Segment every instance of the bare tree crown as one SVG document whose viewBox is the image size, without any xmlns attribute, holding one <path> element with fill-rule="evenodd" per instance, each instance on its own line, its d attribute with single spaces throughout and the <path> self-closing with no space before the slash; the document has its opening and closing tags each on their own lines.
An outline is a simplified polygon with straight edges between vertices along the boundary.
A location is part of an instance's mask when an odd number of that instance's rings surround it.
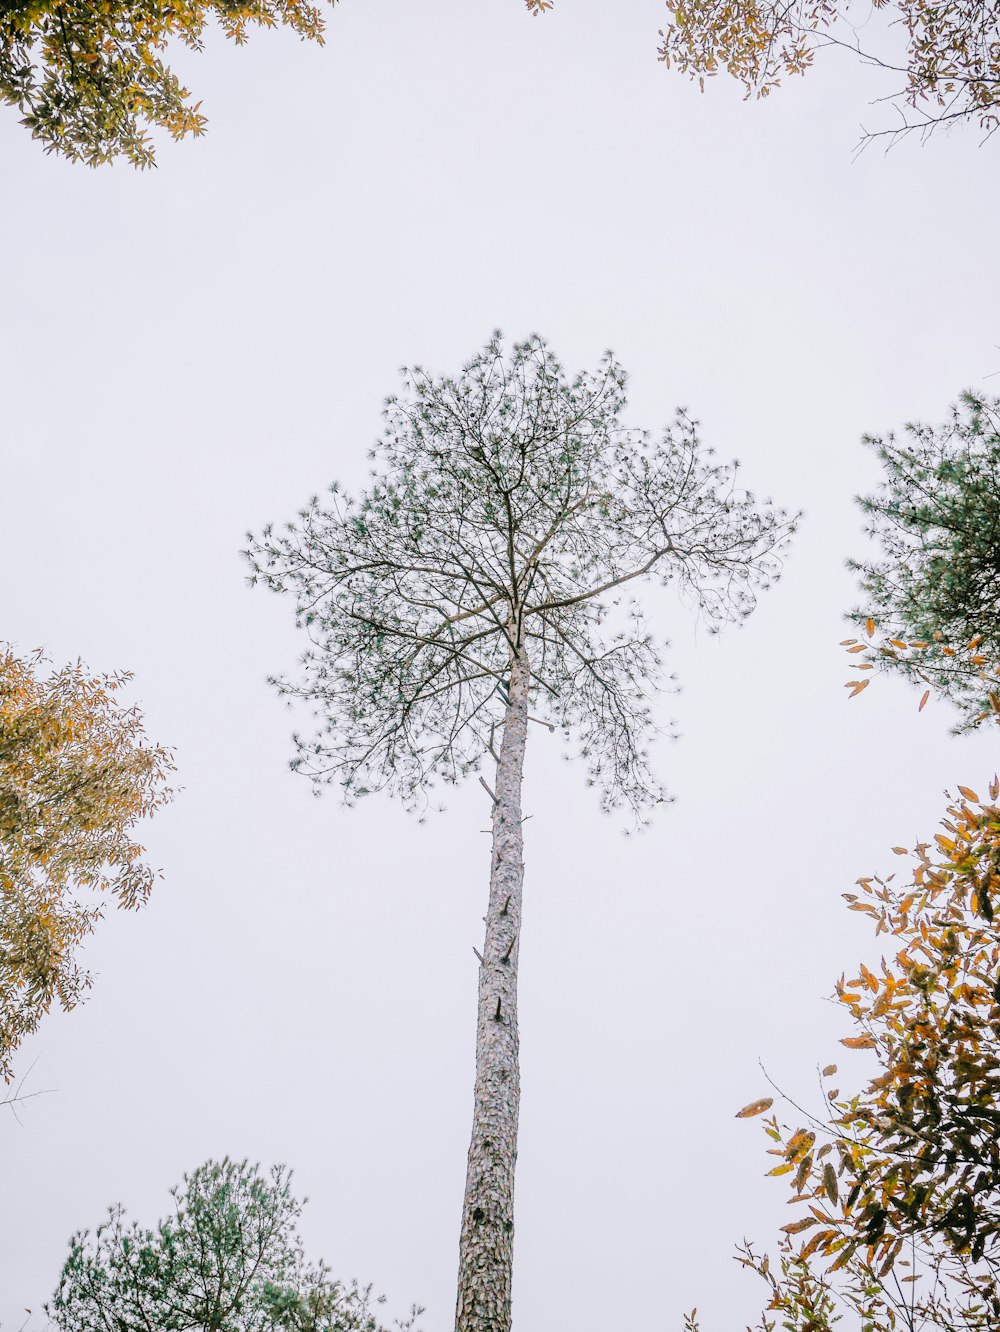
<svg viewBox="0 0 1000 1332">
<path fill-rule="evenodd" d="M 312 641 L 298 678 L 274 681 L 283 695 L 313 704 L 319 729 L 311 739 L 296 737 L 298 766 L 319 782 L 341 784 L 348 798 L 386 787 L 416 804 L 435 781 L 457 782 L 477 767 L 505 707 L 505 682 L 515 658 L 530 672 L 533 705 L 571 737 L 608 809 L 624 803 L 639 812 L 662 797 L 645 748 L 654 729 L 649 701 L 663 680 L 660 653 L 630 590 L 643 577 L 676 585 L 714 629 L 750 614 L 759 591 L 779 572 L 778 554 L 795 524 L 784 512 L 735 487 L 735 465 L 719 466 L 699 441 L 697 423 L 681 410 L 659 439 L 621 425 L 627 374 L 608 352 L 595 370 L 570 377 L 537 335 L 506 352 L 497 333 L 457 376 L 436 377 L 419 367 L 403 371 L 404 391 L 385 402 L 385 427 L 368 490 L 352 499 L 334 483 L 328 499 L 315 498 L 285 530 L 248 537 L 252 581 L 295 596 L 297 621 Z"/>
</svg>

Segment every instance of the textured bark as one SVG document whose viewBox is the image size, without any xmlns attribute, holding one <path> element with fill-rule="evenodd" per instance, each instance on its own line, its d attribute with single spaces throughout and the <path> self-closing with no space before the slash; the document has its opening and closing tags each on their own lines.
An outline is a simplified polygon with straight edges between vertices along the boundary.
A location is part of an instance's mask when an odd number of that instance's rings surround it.
<svg viewBox="0 0 1000 1332">
<path fill-rule="evenodd" d="M 528 664 L 523 653 L 512 660 L 507 709 L 497 767 L 493 815 L 490 895 L 479 981 L 474 1112 L 461 1231 L 456 1332 L 510 1332 L 513 1236 L 513 1200 L 520 1088 L 519 1077 L 517 1010 L 517 975 L 523 879 L 521 788 L 527 728 Z"/>
</svg>

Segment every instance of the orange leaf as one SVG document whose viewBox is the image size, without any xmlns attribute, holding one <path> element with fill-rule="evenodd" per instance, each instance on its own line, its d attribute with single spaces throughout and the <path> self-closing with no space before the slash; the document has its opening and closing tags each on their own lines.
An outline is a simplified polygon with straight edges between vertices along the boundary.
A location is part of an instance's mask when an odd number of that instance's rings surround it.
<svg viewBox="0 0 1000 1332">
<path fill-rule="evenodd" d="M 815 1140 L 815 1132 L 801 1129 L 795 1132 L 785 1148 L 785 1157 L 792 1161 L 800 1159 L 809 1151 Z"/>
<path fill-rule="evenodd" d="M 865 1035 L 854 1037 L 842 1038 L 840 1043 L 849 1048 L 854 1049 L 866 1049 L 875 1048 L 876 1044 L 875 1040 L 871 1035 L 865 1034 Z"/>
<path fill-rule="evenodd" d="M 740 1118 L 752 1117 L 764 1112 L 772 1106 L 773 1102 L 773 1098 L 767 1097 L 756 1100 L 744 1107 L 737 1113 L 735 1117 Z"/>
<path fill-rule="evenodd" d="M 928 700 L 930 695 L 930 690 L 926 690 L 922 696 L 918 707 L 918 711 L 922 711 Z"/>
<path fill-rule="evenodd" d="M 837 1231 L 828 1229 L 823 1231 L 816 1232 L 802 1250 L 799 1257 L 804 1260 L 811 1256 L 820 1245 L 824 1244 L 837 1237 Z"/>
</svg>

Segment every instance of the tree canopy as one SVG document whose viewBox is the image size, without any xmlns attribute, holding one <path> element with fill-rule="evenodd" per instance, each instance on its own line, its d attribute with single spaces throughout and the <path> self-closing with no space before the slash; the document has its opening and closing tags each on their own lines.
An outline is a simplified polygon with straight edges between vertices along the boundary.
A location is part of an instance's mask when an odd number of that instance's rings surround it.
<svg viewBox="0 0 1000 1332">
<path fill-rule="evenodd" d="M 1000 1323 L 1000 822 L 1000 784 L 994 779 L 985 800 L 969 787 L 959 787 L 932 842 L 894 849 L 900 856 L 912 855 L 910 876 L 897 883 L 894 875 L 861 878 L 858 892 L 845 894 L 849 909 L 866 914 L 896 952 L 835 987 L 856 1032 L 841 1041 L 847 1049 L 873 1051 L 878 1069 L 859 1094 L 840 1093 L 833 1064 L 821 1069 L 824 1108 L 813 1114 L 789 1101 L 796 1119 L 764 1121 L 776 1164 L 769 1174 L 788 1178 L 796 1214 L 786 1226 L 777 1265 L 748 1245 L 740 1258 L 767 1282 L 772 1296 L 759 1328 L 773 1327 L 766 1313 L 783 1314 L 786 1327 L 826 1332 L 847 1310 L 871 1332 L 926 1328 L 988 1332 Z M 744 1108 L 743 1117 L 764 1113 L 773 1103 L 769 1096 Z"/>
<path fill-rule="evenodd" d="M 200 51 L 207 25 L 214 20 L 237 44 L 246 41 L 250 26 L 287 26 L 304 39 L 323 43 L 322 5 L 305 0 L 185 0 L 181 3 L 140 3 L 136 0 L 0 0 L 0 99 L 20 109 L 23 123 L 48 151 L 94 166 L 122 158 L 141 168 L 156 163 L 150 129 L 160 128 L 176 139 L 203 133 L 207 121 L 164 59 L 171 40 Z M 890 97 L 900 120 L 875 134 L 923 133 L 955 120 L 973 122 L 990 135 L 997 126 L 1000 103 L 1000 31 L 995 6 L 984 0 L 965 5 L 936 5 L 930 0 L 874 0 L 871 10 L 882 18 L 883 45 L 862 48 L 846 0 L 803 0 L 791 6 L 775 0 L 744 4 L 743 0 L 668 0 L 669 21 L 661 32 L 660 59 L 703 82 L 724 70 L 742 84 L 748 96 L 766 97 L 787 76 L 806 73 L 823 47 L 840 47 L 898 77 L 899 87 Z M 554 8 L 554 0 L 525 0 L 527 9 L 536 16 Z"/>
<path fill-rule="evenodd" d="M 1000 713 L 1000 401 L 967 393 L 942 425 L 907 424 L 902 442 L 893 436 L 865 438 L 884 466 L 885 478 L 877 491 L 857 500 L 868 520 L 868 533 L 881 545 L 881 558 L 849 562 L 857 573 L 864 598 L 852 618 L 880 631 L 880 640 L 865 653 L 861 668 L 899 673 L 920 683 L 961 709 L 961 728 L 971 728 Z M 860 655 L 866 645 L 848 640 L 846 646 Z"/>
<path fill-rule="evenodd" d="M 254 1164 L 226 1160 L 209 1162 L 184 1177 L 183 1184 L 171 1190 L 174 1210 L 150 1229 L 126 1220 L 121 1206 L 114 1207 L 92 1236 L 85 1230 L 73 1236 L 57 1290 L 47 1310 L 59 1332 L 151 1332 L 185 1332 L 194 1328 L 222 1332 L 385 1332 L 374 1313 L 371 1289 L 335 1280 L 324 1263 L 308 1263 L 296 1227 L 303 1205 L 292 1195 L 290 1171 L 278 1165 L 265 1177 Z M 411 1330 L 420 1311 L 415 1307 L 409 1319 L 396 1327 Z"/>
<path fill-rule="evenodd" d="M 21 659 L 8 647 L 0 650 L 0 1074 L 10 1080 L 12 1055 L 26 1035 L 34 1031 L 54 1000 L 67 1010 L 77 1003 L 91 979 L 75 960 L 78 946 L 103 915 L 108 897 L 127 910 L 139 906 L 150 894 L 155 872 L 142 859 L 143 848 L 131 836 L 135 825 L 163 805 L 172 794 L 164 781 L 173 767 L 167 749 L 148 743 L 139 711 L 119 705 L 115 694 L 131 678 L 126 674 L 95 677 L 78 664 L 45 675 L 41 655 Z"/>
<path fill-rule="evenodd" d="M 47 150 L 94 167 L 121 157 L 140 168 L 155 164 L 155 152 L 148 130 L 159 127 L 175 139 L 203 133 L 207 121 L 164 59 L 170 41 L 179 41 L 192 50 L 202 50 L 205 29 L 212 20 L 238 45 L 246 41 L 250 27 L 288 26 L 304 39 L 323 41 L 323 21 L 320 6 L 304 0 L 99 0 L 0 0 L 0 98 L 22 110 L 22 122 Z"/>
<path fill-rule="evenodd" d="M 737 488 L 734 466 L 716 464 L 700 441 L 697 422 L 682 410 L 658 440 L 621 424 L 627 375 L 609 353 L 594 372 L 569 377 L 539 336 L 515 345 L 508 360 L 498 334 L 457 376 L 434 377 L 419 366 L 404 372 L 404 393 L 386 401 L 384 435 L 373 455 L 380 464 L 366 493 L 354 500 L 333 483 L 328 501 L 315 497 L 286 530 L 249 534 L 252 580 L 295 596 L 297 622 L 311 638 L 299 678 L 275 681 L 284 696 L 314 705 L 319 733 L 298 741 L 297 766 L 320 782 L 340 783 L 348 799 L 384 787 L 414 802 L 436 781 L 456 782 L 478 766 L 504 710 L 512 647 L 523 642 L 530 661 L 531 689 L 550 723 L 572 736 L 608 809 L 623 803 L 641 811 L 663 795 L 647 761 L 651 693 L 661 675 L 661 654 L 630 588 L 645 576 L 676 587 L 712 630 L 750 614 L 758 592 L 779 570 L 777 554 L 794 525 L 785 513 Z"/>
<path fill-rule="evenodd" d="M 765 97 L 778 88 L 784 78 L 808 72 L 820 50 L 835 47 L 895 77 L 896 89 L 879 100 L 890 103 L 898 115 L 895 122 L 866 134 L 866 138 L 928 131 L 958 120 L 978 125 L 989 136 L 1000 124 L 1000 19 L 992 0 L 974 0 L 967 4 L 936 3 L 932 0 L 875 0 L 858 16 L 844 0 L 667 0 L 668 20 L 661 32 L 660 60 L 699 80 L 700 84 L 724 71 L 740 83 L 748 96 Z M 553 0 L 525 0 L 528 9 L 537 15 L 554 7 Z M 866 29 L 864 46 L 859 32 Z"/>
</svg>

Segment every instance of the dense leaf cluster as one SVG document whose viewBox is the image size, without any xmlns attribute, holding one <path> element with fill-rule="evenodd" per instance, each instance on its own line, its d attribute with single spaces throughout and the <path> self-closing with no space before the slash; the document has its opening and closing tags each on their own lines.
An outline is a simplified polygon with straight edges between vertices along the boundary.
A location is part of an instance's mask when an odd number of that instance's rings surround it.
<svg viewBox="0 0 1000 1332">
<path fill-rule="evenodd" d="M 629 589 L 645 576 L 676 586 L 713 628 L 750 614 L 758 591 L 779 570 L 776 554 L 794 525 L 784 513 L 736 488 L 733 467 L 716 465 L 699 440 L 696 422 L 682 411 L 657 441 L 622 424 L 626 375 L 609 353 L 593 372 L 569 377 L 540 337 L 515 345 L 507 357 L 497 334 L 457 377 L 434 377 L 419 367 L 404 373 L 405 391 L 385 404 L 386 424 L 369 490 L 354 500 L 333 486 L 328 500 L 315 499 L 285 531 L 249 535 L 252 580 L 295 597 L 297 621 L 311 640 L 299 679 L 278 681 L 282 694 L 314 705 L 320 733 L 300 742 L 297 764 L 319 781 L 339 782 L 349 797 L 385 787 L 413 800 L 436 780 L 455 782 L 477 767 L 504 712 L 511 655 L 523 653 L 530 672 L 532 699 L 550 724 L 573 736 L 607 807 L 623 802 L 638 810 L 661 797 L 647 761 L 651 694 L 660 679 L 660 652 Z"/>
<path fill-rule="evenodd" d="M 171 41 L 179 41 L 192 50 L 201 50 L 206 27 L 213 18 L 225 34 L 239 44 L 246 40 L 250 25 L 290 27 L 303 38 L 322 41 L 323 24 L 319 7 L 305 0 L 140 0 L 0 0 L 0 98 L 23 111 L 23 123 L 48 151 L 94 166 L 122 157 L 138 167 L 152 166 L 155 156 L 148 129 L 161 128 L 176 139 L 203 132 L 205 121 L 163 56 Z"/>
<path fill-rule="evenodd" d="M 154 877 L 131 833 L 135 825 L 170 798 L 165 779 L 172 767 L 167 750 L 147 743 L 140 714 L 119 704 L 114 696 L 129 676 L 92 677 L 79 664 L 45 675 L 40 657 L 19 658 L 10 648 L 0 649 L 0 1074 L 9 1080 L 11 1056 L 25 1036 L 34 1031 L 54 1000 L 70 1009 L 90 980 L 74 959 L 78 945 L 102 915 L 108 897 L 124 908 L 135 908 L 148 897 Z"/>
<path fill-rule="evenodd" d="M 1000 711 L 1000 420 L 1000 401 L 967 394 L 942 426 L 908 425 L 905 439 L 868 437 L 885 469 L 885 480 L 876 492 L 858 500 L 868 519 L 868 531 L 882 547 L 881 559 L 850 562 L 859 575 L 865 601 L 854 614 L 859 621 L 869 616 L 887 640 L 869 656 L 870 665 L 918 679 L 961 709 L 963 727 L 975 726 Z"/>
</svg>

